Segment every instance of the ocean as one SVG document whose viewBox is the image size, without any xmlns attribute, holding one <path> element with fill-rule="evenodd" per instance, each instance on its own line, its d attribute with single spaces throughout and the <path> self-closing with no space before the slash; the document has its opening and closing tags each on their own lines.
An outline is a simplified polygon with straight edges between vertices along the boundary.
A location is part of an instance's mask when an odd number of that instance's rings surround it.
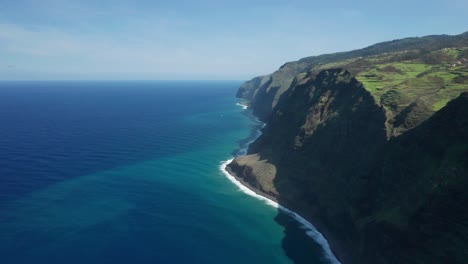
<svg viewBox="0 0 468 264">
<path fill-rule="evenodd" d="M 39 263 L 257 263 L 329 263 L 321 247 L 308 236 L 303 226 L 291 217 L 277 221 L 281 212 L 261 200 L 245 194 L 223 174 L 219 167 L 223 162 L 245 152 L 246 144 L 258 135 L 257 131 L 262 125 L 245 109 L 239 106 L 235 94 L 241 82 L 236 81 L 1 81 L 0 86 L 0 264 Z M 285 241 L 285 228 L 289 235 Z"/>
</svg>

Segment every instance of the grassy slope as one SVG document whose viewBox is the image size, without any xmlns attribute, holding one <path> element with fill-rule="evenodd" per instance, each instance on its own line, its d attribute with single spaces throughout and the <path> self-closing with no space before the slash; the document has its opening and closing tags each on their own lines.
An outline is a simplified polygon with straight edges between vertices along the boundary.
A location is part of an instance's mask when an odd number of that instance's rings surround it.
<svg viewBox="0 0 468 264">
<path fill-rule="evenodd" d="M 356 74 L 358 80 L 362 82 L 367 90 L 373 94 L 377 101 L 382 103 L 385 107 L 396 115 L 413 102 L 417 100 L 421 100 L 426 104 L 430 106 L 434 112 L 439 110 L 446 105 L 447 102 L 457 97 L 461 92 L 468 91 L 468 47 L 462 48 L 447 48 L 422 54 L 422 51 L 413 51 L 399 52 L 363 58 L 359 58 L 322 65 L 315 70 L 339 67 L 347 68 Z"/>
</svg>

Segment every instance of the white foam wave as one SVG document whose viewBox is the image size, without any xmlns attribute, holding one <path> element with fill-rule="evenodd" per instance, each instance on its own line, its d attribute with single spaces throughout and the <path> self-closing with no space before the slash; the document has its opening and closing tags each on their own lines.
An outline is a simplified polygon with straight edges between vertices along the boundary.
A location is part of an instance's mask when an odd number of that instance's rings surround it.
<svg viewBox="0 0 468 264">
<path fill-rule="evenodd" d="M 234 160 L 230 159 L 226 161 L 223 161 L 220 166 L 220 169 L 225 176 L 233 183 L 243 192 L 249 195 L 265 202 L 266 204 L 279 209 L 286 213 L 292 217 L 301 224 L 307 235 L 313 239 L 317 243 L 321 246 L 324 251 L 326 257 L 331 263 L 336 264 L 341 264 L 337 259 L 333 253 L 328 242 L 324 237 L 311 223 L 295 212 L 268 198 L 258 194 L 244 185 L 226 170 L 226 166 Z"/>
<path fill-rule="evenodd" d="M 248 107 L 248 106 L 244 104 L 240 103 L 236 103 L 236 105 L 241 106 L 244 110 L 249 108 Z"/>
</svg>

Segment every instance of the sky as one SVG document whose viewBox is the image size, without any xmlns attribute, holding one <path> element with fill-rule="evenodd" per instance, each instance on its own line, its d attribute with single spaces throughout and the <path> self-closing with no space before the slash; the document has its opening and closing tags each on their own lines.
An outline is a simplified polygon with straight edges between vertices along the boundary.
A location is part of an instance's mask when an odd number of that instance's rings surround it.
<svg viewBox="0 0 468 264">
<path fill-rule="evenodd" d="M 0 0 L 0 80 L 211 80 L 243 80 L 272 72 L 286 62 L 309 56 L 361 48 L 378 42 L 408 37 L 438 34 L 458 34 L 468 31 L 468 1 L 464 0 L 392 0 L 340 1 L 244 0 L 228 1 L 200 0 L 196 1 L 112 0 L 77 1 L 67 0 Z"/>
</svg>

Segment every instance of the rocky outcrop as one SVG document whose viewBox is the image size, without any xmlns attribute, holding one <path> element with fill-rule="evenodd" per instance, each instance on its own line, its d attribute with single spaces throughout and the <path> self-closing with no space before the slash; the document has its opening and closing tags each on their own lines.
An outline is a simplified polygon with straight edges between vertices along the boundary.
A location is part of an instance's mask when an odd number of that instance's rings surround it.
<svg viewBox="0 0 468 264">
<path fill-rule="evenodd" d="M 240 180 L 245 184 L 262 193 L 267 195 L 271 198 L 276 201 L 278 200 L 278 192 L 274 186 L 274 182 L 276 175 L 276 166 L 270 163 L 265 160 L 261 160 L 260 156 L 257 154 L 253 154 L 251 155 L 241 156 L 236 158 L 229 164 L 227 168 L 230 173 Z"/>
</svg>

